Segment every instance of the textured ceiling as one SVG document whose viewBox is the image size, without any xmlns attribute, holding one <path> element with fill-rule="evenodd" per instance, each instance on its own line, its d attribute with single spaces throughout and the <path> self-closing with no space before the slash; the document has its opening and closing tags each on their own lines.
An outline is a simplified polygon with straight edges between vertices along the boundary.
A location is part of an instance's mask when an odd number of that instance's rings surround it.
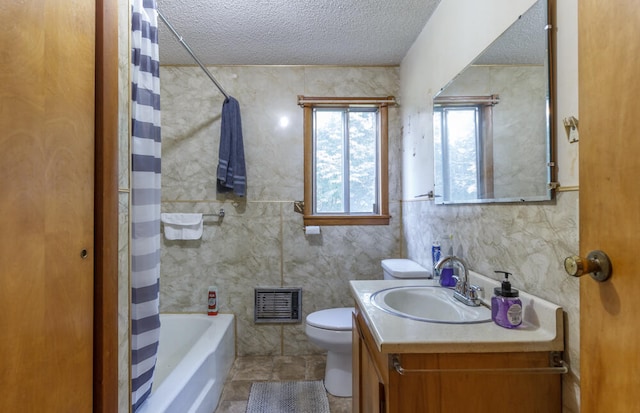
<svg viewBox="0 0 640 413">
<path fill-rule="evenodd" d="M 202 62 L 211 65 L 398 65 L 441 0 L 186 0 L 158 0 L 158 8 Z M 159 22 L 160 59 L 162 64 L 169 65 L 195 64 L 193 60 L 163 23 Z"/>
<path fill-rule="evenodd" d="M 480 65 L 494 64 L 509 65 L 523 64 L 539 65 L 544 64 L 547 53 L 547 43 L 545 33 L 545 27 L 547 24 L 547 10 L 543 1 L 538 1 L 489 46 L 474 63 Z"/>
</svg>

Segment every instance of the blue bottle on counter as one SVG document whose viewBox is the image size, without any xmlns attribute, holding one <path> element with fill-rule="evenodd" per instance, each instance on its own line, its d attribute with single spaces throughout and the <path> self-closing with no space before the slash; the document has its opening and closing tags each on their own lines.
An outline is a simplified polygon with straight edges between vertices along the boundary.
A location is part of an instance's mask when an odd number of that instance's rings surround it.
<svg viewBox="0 0 640 413">
<path fill-rule="evenodd" d="M 438 241 L 435 241 L 432 245 L 431 253 L 432 255 L 432 262 L 433 278 L 438 278 L 440 274 L 439 275 L 439 271 L 435 269 L 436 263 L 440 260 L 441 256 L 441 249 L 440 245 Z"/>
<path fill-rule="evenodd" d="M 440 272 L 440 278 L 439 282 L 441 286 L 446 287 L 454 287 L 456 284 L 456 280 L 453 278 L 454 274 L 454 270 L 453 265 L 450 261 L 445 263 L 443 267 Z"/>
<path fill-rule="evenodd" d="M 449 260 L 443 267 L 440 271 L 440 275 L 439 284 L 444 287 L 456 287 L 456 280 L 452 277 L 455 275 L 453 263 Z M 453 237 L 451 234 L 450 239 L 450 246 L 448 252 L 448 256 L 454 256 L 453 249 L 453 243 L 452 239 Z"/>
<path fill-rule="evenodd" d="M 505 277 L 500 287 L 494 288 L 494 295 L 491 300 L 492 320 L 498 325 L 502 327 L 511 329 L 519 326 L 522 322 L 522 303 L 520 299 L 518 290 L 511 288 L 511 284 L 508 280 L 509 273 L 505 271 L 494 271 L 497 273 L 503 273 Z"/>
</svg>

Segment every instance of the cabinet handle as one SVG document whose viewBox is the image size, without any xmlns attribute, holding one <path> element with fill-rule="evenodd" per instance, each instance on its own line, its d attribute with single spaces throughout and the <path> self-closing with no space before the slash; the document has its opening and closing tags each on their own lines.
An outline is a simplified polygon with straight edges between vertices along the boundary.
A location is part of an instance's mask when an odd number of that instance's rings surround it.
<svg viewBox="0 0 640 413">
<path fill-rule="evenodd" d="M 556 366 L 533 368 L 504 368 L 498 367 L 494 368 L 444 369 L 439 368 L 433 369 L 404 369 L 401 365 L 400 361 L 397 355 L 393 355 L 392 361 L 394 369 L 401 375 L 420 373 L 462 373 L 505 374 L 564 374 L 568 373 L 568 368 L 563 360 L 553 357 L 554 364 L 558 364 Z"/>
</svg>

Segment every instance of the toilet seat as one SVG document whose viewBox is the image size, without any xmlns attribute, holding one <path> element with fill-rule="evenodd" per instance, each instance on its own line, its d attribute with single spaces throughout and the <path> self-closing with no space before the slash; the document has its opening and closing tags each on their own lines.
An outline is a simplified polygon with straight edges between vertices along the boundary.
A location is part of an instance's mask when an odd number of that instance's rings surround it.
<svg viewBox="0 0 640 413">
<path fill-rule="evenodd" d="M 354 311 L 354 307 L 347 307 L 345 308 L 334 308 L 317 311 L 312 313 L 307 316 L 306 321 L 307 324 L 314 327 L 328 330 L 341 331 L 348 331 L 352 330 L 352 315 Z"/>
</svg>

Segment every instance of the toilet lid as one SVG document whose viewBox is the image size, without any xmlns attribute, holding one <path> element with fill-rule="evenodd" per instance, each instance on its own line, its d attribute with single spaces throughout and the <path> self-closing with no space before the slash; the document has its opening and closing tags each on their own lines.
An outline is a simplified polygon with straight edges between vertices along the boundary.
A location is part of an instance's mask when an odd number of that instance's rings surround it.
<svg viewBox="0 0 640 413">
<path fill-rule="evenodd" d="M 355 308 L 351 307 L 346 308 L 335 308 L 317 311 L 308 315 L 306 319 L 306 323 L 312 326 L 319 328 L 342 331 L 351 330 L 352 328 L 352 314 Z"/>
</svg>

